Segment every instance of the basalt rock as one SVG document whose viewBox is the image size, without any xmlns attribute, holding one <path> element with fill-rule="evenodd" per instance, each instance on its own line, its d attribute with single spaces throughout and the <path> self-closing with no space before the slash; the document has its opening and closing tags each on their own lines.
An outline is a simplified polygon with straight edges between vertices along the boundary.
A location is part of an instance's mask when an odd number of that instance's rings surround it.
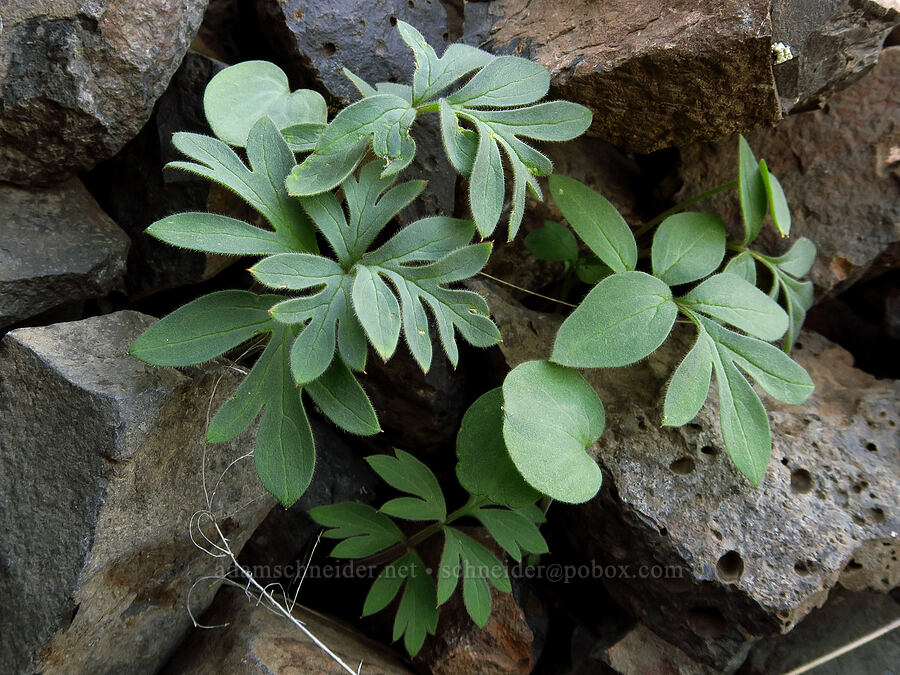
<svg viewBox="0 0 900 675">
<path fill-rule="evenodd" d="M 557 506 L 553 523 L 567 531 L 574 547 L 599 564 L 627 565 L 634 573 L 603 581 L 608 591 L 648 627 L 698 661 L 722 670 L 738 666 L 753 640 L 787 631 L 823 601 L 857 554 L 888 541 L 896 543 L 900 521 L 894 497 L 900 490 L 895 453 L 900 443 L 900 383 L 877 379 L 854 368 L 849 353 L 808 330 L 801 333 L 794 355 L 816 382 L 816 391 L 804 405 L 789 406 L 767 399 L 774 444 L 773 454 L 763 486 L 754 489 L 729 461 L 718 428 L 714 391 L 696 419 L 681 429 L 660 428 L 660 406 L 668 376 L 689 347 L 692 336 L 680 330 L 647 360 L 627 368 L 584 371 L 605 404 L 608 425 L 595 449 L 604 479 L 600 495 L 582 506 Z M 504 336 L 501 347 L 510 368 L 525 360 L 548 357 L 560 318 L 511 306 L 485 283 L 472 284 L 486 295 Z M 890 578 L 897 566 L 890 556 L 867 557 L 870 577 Z M 636 572 L 644 564 L 662 572 L 642 578 Z"/>
<path fill-rule="evenodd" d="M 154 320 L 131 310 L 80 321 L 11 331 L 0 344 L 0 527 L 1 595 L 8 610 L 0 613 L 0 651 L 7 672 L 155 672 L 166 661 L 192 626 L 187 604 L 198 617 L 210 603 L 221 582 L 200 578 L 226 574 L 229 561 L 206 555 L 191 540 L 192 513 L 209 509 L 236 554 L 274 503 L 257 480 L 251 460 L 228 464 L 251 451 L 254 431 L 248 431 L 230 443 L 206 447 L 204 440 L 208 411 L 236 386 L 236 373 L 218 361 L 186 372 L 149 366 L 127 356 L 126 349 Z"/>
<path fill-rule="evenodd" d="M 200 24 L 207 0 L 94 0 L 50 0 L 38 3 L 16 0 L 5 3 L 0 47 L 0 180 L 31 185 L 52 183 L 67 174 L 88 169 L 98 162 L 113 155 L 140 130 L 182 59 Z"/>
<path fill-rule="evenodd" d="M 885 49 L 875 69 L 843 92 L 833 97 L 825 109 L 791 116 L 774 129 L 752 132 L 746 136 L 757 157 L 764 160 L 783 185 L 792 213 L 792 236 L 806 236 L 815 242 L 819 254 L 811 276 L 820 294 L 842 290 L 864 275 L 881 254 L 900 242 L 900 151 L 897 146 L 900 135 L 900 46 Z M 682 149 L 681 177 L 685 184 L 678 198 L 686 198 L 736 178 L 737 141 L 732 138 L 713 144 L 696 144 Z M 700 207 L 721 213 L 734 229 L 741 222 L 736 199 L 731 195 L 706 201 Z M 779 253 L 787 243 L 768 225 L 757 240 L 760 248 Z"/>
<path fill-rule="evenodd" d="M 101 209 L 78 179 L 71 179 L 58 187 L 27 189 L 0 183 L 0 229 L 3 233 L 0 243 L 0 330 L 8 326 L 63 304 L 104 295 L 122 283 L 129 243 L 128 237 Z"/>
</svg>

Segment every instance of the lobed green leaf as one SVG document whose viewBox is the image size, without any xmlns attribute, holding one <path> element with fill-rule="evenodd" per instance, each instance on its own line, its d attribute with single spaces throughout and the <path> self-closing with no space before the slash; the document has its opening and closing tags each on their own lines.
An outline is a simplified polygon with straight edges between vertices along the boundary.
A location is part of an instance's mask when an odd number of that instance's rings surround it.
<svg viewBox="0 0 900 675">
<path fill-rule="evenodd" d="M 403 450 L 395 449 L 396 458 L 388 455 L 377 455 L 366 458 L 370 466 L 387 483 L 398 490 L 412 494 L 419 498 L 419 514 L 425 516 L 416 520 L 443 520 L 446 516 L 446 505 L 440 485 L 431 470 L 422 462 Z M 402 501 L 398 511 L 407 512 L 411 500 Z M 405 518 L 401 513 L 391 513 L 392 509 L 388 507 L 389 502 L 381 510 Z"/>
<path fill-rule="evenodd" d="M 314 508 L 309 511 L 310 517 L 318 523 L 328 528 L 322 535 L 327 538 L 342 539 L 330 554 L 335 557 L 362 558 L 377 553 L 404 540 L 404 534 L 391 519 L 368 505 L 352 502 L 337 503 Z"/>
</svg>

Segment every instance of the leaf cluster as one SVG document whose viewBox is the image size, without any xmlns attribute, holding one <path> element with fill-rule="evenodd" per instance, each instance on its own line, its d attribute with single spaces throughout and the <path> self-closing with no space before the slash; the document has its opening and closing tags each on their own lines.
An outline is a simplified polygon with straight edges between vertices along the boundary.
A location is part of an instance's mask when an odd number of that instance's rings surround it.
<svg viewBox="0 0 900 675">
<path fill-rule="evenodd" d="M 311 517 L 326 528 L 323 537 L 342 540 L 331 551 L 331 556 L 360 560 L 375 556 L 389 559 L 373 583 L 364 603 L 362 615 L 367 616 L 387 608 L 398 597 L 393 628 L 393 641 L 404 637 L 404 645 L 411 655 L 418 653 L 427 635 L 435 633 L 441 605 L 445 604 L 461 584 L 464 606 L 474 622 L 483 628 L 489 617 L 492 604 L 490 586 L 508 593 L 511 588 L 506 568 L 499 558 L 483 544 L 451 523 L 466 518 L 479 522 L 500 548 L 516 560 L 522 560 L 522 552 L 545 553 L 548 548 L 536 525 L 544 521 L 542 512 L 534 505 L 535 493 L 522 484 L 517 487 L 515 508 L 474 493 L 462 508 L 448 513 L 445 498 L 437 478 L 426 465 L 407 452 L 395 449 L 395 455 L 376 455 L 366 459 L 383 480 L 404 495 L 389 500 L 378 510 L 368 505 L 351 502 L 323 506 L 310 510 Z M 443 541 L 439 563 L 435 569 L 428 566 L 415 548 L 433 536 L 440 536 Z M 404 532 L 414 523 L 429 523 L 408 537 Z M 461 443 L 469 453 L 468 442 L 461 433 Z M 468 461 L 462 453 L 460 464 Z M 405 521 L 401 527 L 394 520 Z"/>
</svg>

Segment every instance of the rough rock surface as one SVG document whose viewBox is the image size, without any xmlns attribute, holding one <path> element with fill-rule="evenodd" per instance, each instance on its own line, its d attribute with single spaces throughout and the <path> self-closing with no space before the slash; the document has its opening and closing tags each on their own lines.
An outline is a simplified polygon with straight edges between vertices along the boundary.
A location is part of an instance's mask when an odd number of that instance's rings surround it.
<svg viewBox="0 0 900 675">
<path fill-rule="evenodd" d="M 0 184 L 0 291 L 0 329 L 64 303 L 104 295 L 121 282 L 129 246 L 129 238 L 101 209 L 79 180 L 72 179 L 57 187 L 26 189 L 7 184 Z"/>
<path fill-rule="evenodd" d="M 22 184 L 47 184 L 68 173 L 88 169 L 98 161 L 112 156 L 140 130 L 182 59 L 201 21 L 207 0 L 53 0 L 36 3 L 23 0 L 5 2 L 0 45 L 0 179 Z"/>
<path fill-rule="evenodd" d="M 492 589 L 492 605 L 491 616 L 483 629 L 474 624 L 465 609 L 459 592 L 441 608 L 441 615 L 436 636 L 427 640 L 426 645 L 414 662 L 432 675 L 455 675 L 459 673 L 478 673 L 482 675 L 526 675 L 531 672 L 534 665 L 532 655 L 533 634 L 526 622 L 523 612 L 511 593 L 503 593 Z M 487 543 L 486 538 L 482 538 L 482 543 Z"/>
<path fill-rule="evenodd" d="M 283 616 L 277 616 L 236 590 L 224 590 L 218 594 L 212 608 L 201 620 L 207 625 L 229 625 L 211 630 L 195 629 L 163 672 L 167 675 L 205 675 L 212 672 L 248 675 L 330 675 L 344 671 L 323 651 Z M 297 606 L 292 613 L 321 641 L 354 669 L 362 662 L 361 672 L 370 675 L 407 675 L 411 673 L 394 653 L 339 621 Z"/>
<path fill-rule="evenodd" d="M 623 148 L 645 153 L 698 140 L 711 140 L 734 132 L 775 123 L 781 116 L 772 73 L 770 1 L 692 0 L 634 2 L 629 0 L 557 2 L 553 0 L 498 0 L 488 3 L 467 3 L 464 40 L 498 53 L 512 53 L 534 60 L 549 69 L 558 96 L 588 105 L 594 112 L 594 122 L 589 132 Z"/>
<path fill-rule="evenodd" d="M 167 162 L 185 159 L 174 147 L 171 140 L 173 133 L 183 131 L 211 135 L 203 110 L 202 99 L 206 84 L 224 65 L 194 52 L 189 51 L 160 100 L 150 120 L 135 138 L 128 142 L 116 156 L 100 164 L 85 177 L 86 184 L 103 208 L 132 237 L 133 245 L 125 282 L 127 295 L 134 300 L 159 291 L 207 280 L 235 261 L 235 257 L 179 249 L 145 234 L 144 230 L 157 220 L 177 212 L 210 210 L 247 220 L 254 212 L 233 194 L 211 182 L 183 171 L 162 168 Z"/>
<path fill-rule="evenodd" d="M 838 589 L 833 592 L 824 606 L 814 611 L 790 633 L 780 637 L 761 641 L 753 647 L 747 661 L 740 671 L 740 675 L 762 675 L 778 672 L 786 672 L 812 661 L 890 623 L 900 617 L 900 603 L 890 596 L 868 592 L 852 593 Z M 900 652 L 900 632 L 895 630 L 875 640 L 815 669 L 816 675 L 845 675 L 849 673 L 891 673 L 897 670 L 897 656 Z"/>
<path fill-rule="evenodd" d="M 773 0 L 771 10 L 773 29 L 773 42 L 783 44 L 791 50 L 791 59 L 775 65 L 773 69 L 783 112 L 800 111 L 820 107 L 831 96 L 856 80 L 876 63 L 886 37 L 900 21 L 900 4 L 893 0 Z"/>
<path fill-rule="evenodd" d="M 604 581 L 610 593 L 653 630 L 697 660 L 721 669 L 740 664 L 752 639 L 785 631 L 823 602 L 856 552 L 886 540 L 897 542 L 900 522 L 895 496 L 900 490 L 896 450 L 900 445 L 900 382 L 879 380 L 852 367 L 850 354 L 813 333 L 803 332 L 795 356 L 815 381 L 817 390 L 803 406 L 787 406 L 768 399 L 775 446 L 763 487 L 755 490 L 730 463 L 719 434 L 714 392 L 693 423 L 678 429 L 661 428 L 659 407 L 670 372 L 689 347 L 691 335 L 677 334 L 647 360 L 629 368 L 584 371 L 606 406 L 607 427 L 596 448 L 605 480 L 599 496 L 580 507 L 559 507 L 555 526 L 566 528 L 575 547 L 597 563 L 632 565 L 635 577 Z M 505 338 L 501 346 L 509 365 L 548 356 L 559 318 L 508 305 L 486 283 L 473 284 L 486 295 Z M 658 578 L 637 578 L 639 565 L 658 565 Z M 879 559 L 896 569 L 895 561 Z"/>
<path fill-rule="evenodd" d="M 603 660 L 616 673 L 623 675 L 646 675 L 651 672 L 670 675 L 717 675 L 719 671 L 694 661 L 676 646 L 665 641 L 642 624 L 638 624 L 620 640 L 604 651 Z"/>
<path fill-rule="evenodd" d="M 820 293 L 841 290 L 863 275 L 881 253 L 900 240 L 900 46 L 886 49 L 873 71 L 830 100 L 826 109 L 792 116 L 784 120 L 777 128 L 749 133 L 747 138 L 757 157 L 764 160 L 783 185 L 792 213 L 792 236 L 806 236 L 814 241 L 820 252 L 811 276 Z M 685 183 L 679 198 L 685 198 L 734 179 L 737 172 L 737 143 L 733 138 L 713 144 L 699 144 L 682 149 L 681 177 Z M 722 213 L 728 223 L 737 226 L 740 222 L 736 198 L 730 194 L 727 198 L 709 200 L 701 206 Z M 759 247 L 778 252 L 785 245 L 773 228 L 766 226 L 758 239 Z"/>
<path fill-rule="evenodd" d="M 0 649 L 8 672 L 153 672 L 163 664 L 192 625 L 185 603 L 195 580 L 227 571 L 227 564 L 196 549 L 189 536 L 192 514 L 205 507 L 201 466 L 211 486 L 232 460 L 246 454 L 252 443 L 252 431 L 227 444 L 206 447 L 203 439 L 211 394 L 218 381 L 219 400 L 235 383 L 236 374 L 216 362 L 190 373 L 148 366 L 128 356 L 124 350 L 154 320 L 136 312 L 126 311 L 81 321 L 13 331 L 0 342 L 0 529 L 4 534 L 0 542 L 0 594 L 10 611 L 0 612 Z M 256 479 L 252 461 L 237 462 L 219 483 L 212 498 L 212 509 L 236 553 L 273 504 Z M 192 589 L 190 606 L 198 616 L 209 605 L 219 584 L 204 582 Z"/>
</svg>

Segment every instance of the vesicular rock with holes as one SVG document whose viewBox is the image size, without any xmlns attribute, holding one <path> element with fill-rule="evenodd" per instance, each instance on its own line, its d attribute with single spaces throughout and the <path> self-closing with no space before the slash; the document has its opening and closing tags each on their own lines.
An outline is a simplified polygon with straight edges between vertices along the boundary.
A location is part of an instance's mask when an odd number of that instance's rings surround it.
<svg viewBox="0 0 900 675">
<path fill-rule="evenodd" d="M 203 617 L 203 624 L 220 626 L 214 629 L 195 629 L 163 672 L 167 675 L 205 675 L 211 672 L 257 675 L 281 674 L 330 675 L 346 671 L 286 617 L 274 613 L 267 607 L 247 597 L 240 590 L 225 589 L 217 595 L 211 610 Z M 296 605 L 292 616 L 303 623 L 312 634 L 346 663 L 355 672 L 362 662 L 361 672 L 370 675 L 412 675 L 397 655 L 342 622 Z"/>
<path fill-rule="evenodd" d="M 13 611 L 0 612 L 0 652 L 8 672 L 154 672 L 164 663 L 191 627 L 186 601 L 198 617 L 210 603 L 220 582 L 206 580 L 190 590 L 200 577 L 225 574 L 229 564 L 198 550 L 190 538 L 192 514 L 207 507 L 202 478 L 205 474 L 217 522 L 236 553 L 274 503 L 259 484 L 251 461 L 237 462 L 211 490 L 226 466 L 252 448 L 252 430 L 223 445 L 204 446 L 205 425 L 210 405 L 216 405 L 235 385 L 238 375 L 217 362 L 186 372 L 149 366 L 127 356 L 126 349 L 154 319 L 130 310 L 80 321 L 12 331 L 0 343 L 0 532 L 0 595 Z"/>
<path fill-rule="evenodd" d="M 466 3 L 465 41 L 498 53 L 511 53 L 534 60 L 549 69 L 557 96 L 584 104 L 594 111 L 594 122 L 589 132 L 625 149 L 645 153 L 698 140 L 710 140 L 737 131 L 775 123 L 781 116 L 772 69 L 772 27 L 769 18 L 769 0 L 744 1 L 692 0 L 634 2 L 630 0 L 557 2 L 553 0 L 496 0 L 490 3 Z"/>
<path fill-rule="evenodd" d="M 156 292 L 207 280 L 235 261 L 236 257 L 179 249 L 145 234 L 144 230 L 154 222 L 173 213 L 210 210 L 248 221 L 256 214 L 231 192 L 207 180 L 184 171 L 162 168 L 166 163 L 184 158 L 172 145 L 172 135 L 180 131 L 212 135 L 204 115 L 202 100 L 206 84 L 225 65 L 189 50 L 148 122 L 136 137 L 129 141 L 115 157 L 101 163 L 85 176 L 85 182 L 105 211 L 132 237 L 133 246 L 125 279 L 126 292 L 131 300 L 138 299 Z"/>
<path fill-rule="evenodd" d="M 66 303 L 102 296 L 120 284 L 125 270 L 129 238 L 101 209 L 78 179 L 71 179 L 56 187 L 27 189 L 0 182 L 0 229 L 3 233 L 0 243 L 0 329 Z"/>
<path fill-rule="evenodd" d="M 804 405 L 788 406 L 766 398 L 773 431 L 774 453 L 761 488 L 754 488 L 729 461 L 719 433 L 715 391 L 693 423 L 678 429 L 660 428 L 661 402 L 669 376 L 694 337 L 681 329 L 647 360 L 626 368 L 583 371 L 605 405 L 608 424 L 595 449 L 604 476 L 600 495 L 582 506 L 555 506 L 554 523 L 564 528 L 583 556 L 600 564 L 626 565 L 632 577 L 603 580 L 610 593 L 651 629 L 696 660 L 721 669 L 739 666 L 753 640 L 787 631 L 824 600 L 856 553 L 887 541 L 897 541 L 900 524 L 896 496 L 900 491 L 896 449 L 900 444 L 900 382 L 877 379 L 853 367 L 849 353 L 808 330 L 801 334 L 794 355 L 815 381 L 816 391 Z M 505 339 L 500 346 L 510 367 L 527 360 L 548 357 L 560 319 L 509 304 L 489 285 L 479 282 L 471 286 L 485 294 Z M 884 556 L 866 559 L 885 566 L 880 570 L 883 579 L 896 574 L 896 563 Z M 869 578 L 880 578 L 873 568 Z"/>
<path fill-rule="evenodd" d="M 800 111 L 819 107 L 836 92 L 842 90 L 870 69 L 877 61 L 885 39 L 893 28 L 900 23 L 900 4 L 893 0 L 773 0 L 771 11 L 774 43 L 787 50 L 774 66 L 775 78 L 783 112 Z"/>
<path fill-rule="evenodd" d="M 0 179 L 22 184 L 49 184 L 64 175 L 90 168 L 98 161 L 112 156 L 142 127 L 179 64 L 199 26 L 208 0 L 95 0 L 50 0 L 38 3 L 16 0 L 4 3 L 3 30 L 0 34 L 0 83 L 3 93 L 0 103 Z"/>
<path fill-rule="evenodd" d="M 842 290 L 862 276 L 881 254 L 900 242 L 900 46 L 885 49 L 875 69 L 832 99 L 823 110 L 791 116 L 774 129 L 752 132 L 746 136 L 758 159 L 764 159 L 781 183 L 792 211 L 792 236 L 807 236 L 818 246 L 818 258 L 811 275 L 820 293 Z M 678 198 L 683 199 L 734 179 L 737 172 L 737 141 L 732 138 L 712 144 L 700 144 L 683 148 L 681 174 L 684 186 Z M 696 208 L 721 212 L 731 226 L 739 226 L 740 217 L 736 198 L 728 197 L 705 201 Z M 779 253 L 785 245 L 773 228 L 765 227 L 758 240 L 758 248 Z"/>
</svg>

